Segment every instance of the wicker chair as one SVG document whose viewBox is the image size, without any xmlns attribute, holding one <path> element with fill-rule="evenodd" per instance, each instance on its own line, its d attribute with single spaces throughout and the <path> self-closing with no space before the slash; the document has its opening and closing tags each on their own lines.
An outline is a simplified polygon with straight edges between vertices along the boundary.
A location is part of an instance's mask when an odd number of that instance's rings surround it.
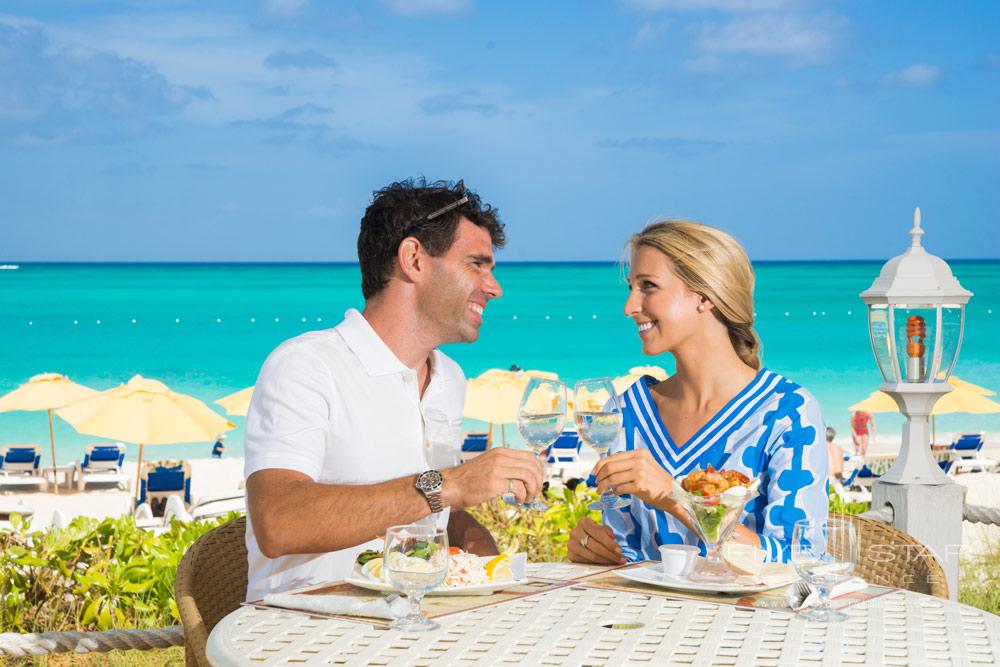
<svg viewBox="0 0 1000 667">
<path fill-rule="evenodd" d="M 184 631 L 187 665 L 197 667 L 210 667 L 205 652 L 208 636 L 216 624 L 225 616 L 236 609 L 245 599 L 248 581 L 247 573 L 248 565 L 245 542 L 246 520 L 245 516 L 224 524 L 201 536 L 185 553 L 178 568 L 175 580 L 175 596 Z"/>
<path fill-rule="evenodd" d="M 927 548 L 908 534 L 882 522 L 857 516 L 833 513 L 830 518 L 847 519 L 855 525 L 860 535 L 860 554 L 855 573 L 873 585 L 899 588 L 948 599 L 948 586 L 943 568 Z"/>
</svg>

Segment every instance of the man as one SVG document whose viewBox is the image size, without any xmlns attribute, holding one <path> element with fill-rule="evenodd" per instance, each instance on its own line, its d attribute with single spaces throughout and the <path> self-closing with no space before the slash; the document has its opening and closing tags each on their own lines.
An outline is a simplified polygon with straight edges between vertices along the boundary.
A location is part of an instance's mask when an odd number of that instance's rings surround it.
<svg viewBox="0 0 1000 667">
<path fill-rule="evenodd" d="M 537 496 L 542 484 L 542 460 L 525 451 L 492 449 L 463 465 L 433 471 L 428 453 L 445 443 L 456 456 L 459 437 L 444 435 L 460 432 L 465 383 L 461 368 L 436 348 L 444 343 L 476 341 L 488 302 L 502 294 L 494 275 L 493 249 L 506 241 L 496 211 L 464 187 L 463 183 L 396 182 L 376 193 L 361 222 L 358 249 L 365 305 L 362 313 L 352 309 L 335 329 L 305 333 L 280 345 L 267 359 L 257 381 L 246 425 L 248 599 L 347 576 L 359 551 L 380 548 L 387 527 L 421 521 L 434 512 L 447 527 L 450 543 L 483 556 L 498 552 L 490 533 L 463 510 L 510 491 L 522 502 Z"/>
</svg>

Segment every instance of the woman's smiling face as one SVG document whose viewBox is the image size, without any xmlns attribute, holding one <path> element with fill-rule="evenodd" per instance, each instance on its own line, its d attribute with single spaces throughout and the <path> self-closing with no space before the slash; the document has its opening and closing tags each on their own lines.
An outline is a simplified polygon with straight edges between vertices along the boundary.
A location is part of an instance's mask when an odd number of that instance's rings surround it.
<svg viewBox="0 0 1000 667">
<path fill-rule="evenodd" d="M 675 273 L 673 262 L 660 251 L 648 246 L 640 246 L 632 255 L 629 276 L 629 295 L 624 308 L 625 314 L 637 324 L 644 354 L 652 356 L 671 351 L 698 329 L 700 314 L 697 307 L 703 303 L 702 297 L 688 288 Z M 710 302 L 704 301 L 704 309 L 706 313 L 711 306 Z"/>
</svg>

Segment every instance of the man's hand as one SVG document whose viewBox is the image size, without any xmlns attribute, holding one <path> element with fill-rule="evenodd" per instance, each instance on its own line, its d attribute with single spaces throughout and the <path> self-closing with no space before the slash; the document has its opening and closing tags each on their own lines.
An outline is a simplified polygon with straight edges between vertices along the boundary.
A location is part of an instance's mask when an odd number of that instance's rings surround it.
<svg viewBox="0 0 1000 667">
<path fill-rule="evenodd" d="M 492 448 L 463 465 L 441 471 L 444 478 L 442 493 L 443 505 L 464 508 L 475 506 L 512 491 L 518 502 L 527 502 L 539 495 L 542 489 L 544 460 L 531 452 L 506 448 Z"/>
<path fill-rule="evenodd" d="M 614 454 L 599 460 L 593 471 L 598 483 L 597 490 L 601 493 L 611 490 L 618 495 L 631 494 L 659 509 L 669 511 L 674 503 L 669 497 L 675 480 L 653 459 L 648 449 L 638 449 Z"/>
<path fill-rule="evenodd" d="M 615 541 L 612 530 L 608 527 L 600 525 L 588 517 L 584 517 L 571 532 L 568 547 L 568 554 L 571 561 L 582 563 L 605 564 L 624 564 L 626 560 L 619 544 Z"/>
</svg>

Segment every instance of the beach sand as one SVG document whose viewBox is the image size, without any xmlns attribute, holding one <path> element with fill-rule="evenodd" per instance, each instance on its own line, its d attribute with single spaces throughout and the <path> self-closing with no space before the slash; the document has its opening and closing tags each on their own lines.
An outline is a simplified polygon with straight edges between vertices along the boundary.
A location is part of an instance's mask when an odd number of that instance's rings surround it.
<svg viewBox="0 0 1000 667">
<path fill-rule="evenodd" d="M 124 468 L 132 481 L 127 492 L 114 488 L 90 488 L 83 492 L 61 488 L 58 495 L 51 492 L 12 492 L 0 494 L 0 503 L 5 509 L 20 503 L 34 510 L 31 525 L 35 528 L 47 528 L 52 522 L 53 513 L 58 509 L 69 520 L 78 516 L 89 516 L 98 519 L 121 516 L 129 513 L 133 505 L 136 463 L 126 461 Z M 195 504 L 201 499 L 237 492 L 243 479 L 243 458 L 229 458 L 215 459 L 189 459 L 192 472 L 191 497 Z"/>
</svg>

